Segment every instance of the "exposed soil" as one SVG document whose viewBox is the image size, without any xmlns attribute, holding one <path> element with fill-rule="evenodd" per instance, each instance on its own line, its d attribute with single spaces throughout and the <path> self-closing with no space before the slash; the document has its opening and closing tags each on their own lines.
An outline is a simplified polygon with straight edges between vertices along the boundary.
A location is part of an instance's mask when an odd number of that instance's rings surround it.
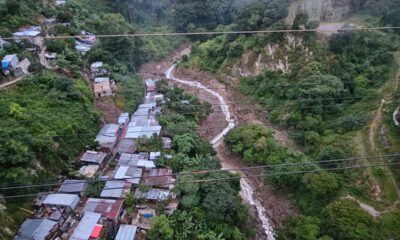
<svg viewBox="0 0 400 240">
<path fill-rule="evenodd" d="M 183 69 L 178 68 L 175 73 L 176 77 L 187 80 L 195 80 L 215 91 L 225 98 L 230 110 L 236 121 L 240 124 L 258 123 L 274 127 L 266 121 L 266 116 L 267 112 L 260 106 L 249 100 L 233 87 L 223 83 L 208 73 L 203 71 Z M 263 179 L 249 178 L 248 181 L 254 189 L 258 199 L 261 200 L 268 213 L 274 227 L 278 229 L 282 227 L 282 221 L 288 216 L 296 214 L 297 212 L 293 205 L 287 198 L 285 193 L 279 193 L 264 183 Z M 149 63 L 143 66 L 140 71 L 142 78 L 152 77 L 157 78 L 165 78 L 165 72 L 171 65 L 179 60 L 182 56 L 190 53 L 190 46 L 186 44 L 177 49 L 175 53 L 161 62 L 155 62 Z M 201 125 L 198 130 L 199 134 L 205 138 L 210 139 L 227 126 L 224 115 L 218 105 L 214 105 L 214 111 Z M 240 157 L 231 153 L 226 147 L 224 143 L 221 143 L 216 150 L 220 160 L 226 168 L 237 168 L 244 167 L 245 164 Z M 182 85 L 183 88 L 199 97 L 200 100 L 215 104 L 219 103 L 215 97 L 210 96 L 207 92 Z M 294 143 L 288 138 L 288 133 L 280 129 L 275 128 L 275 136 L 278 141 L 285 145 L 294 146 Z M 257 239 L 264 239 L 262 229 L 258 229 Z M 243 172 L 247 175 L 252 175 L 257 172 Z M 256 216 L 255 211 L 251 215 Z M 171 82 L 171 84 L 176 84 L 176 82 Z"/>
<path fill-rule="evenodd" d="M 104 97 L 95 99 L 95 105 L 96 109 L 104 113 L 103 123 L 117 123 L 118 119 L 118 117 L 121 112 L 115 105 L 115 104 L 114 100 L 112 96 L 108 96 Z"/>
</svg>

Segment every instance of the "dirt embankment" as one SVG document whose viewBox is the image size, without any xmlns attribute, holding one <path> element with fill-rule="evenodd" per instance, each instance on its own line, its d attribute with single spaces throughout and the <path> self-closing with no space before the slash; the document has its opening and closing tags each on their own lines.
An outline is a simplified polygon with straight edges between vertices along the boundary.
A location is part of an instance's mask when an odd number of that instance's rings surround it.
<svg viewBox="0 0 400 240">
<path fill-rule="evenodd" d="M 262 124 L 272 127 L 274 127 L 266 121 L 266 111 L 260 106 L 250 100 L 239 92 L 232 86 L 223 83 L 208 73 L 203 71 L 184 69 L 178 68 L 175 72 L 176 77 L 187 80 L 194 80 L 200 82 L 212 90 L 218 92 L 226 101 L 229 106 L 231 113 L 239 124 L 249 124 L 253 123 Z M 288 216 L 294 215 L 297 211 L 287 198 L 285 193 L 279 193 L 270 186 L 265 184 L 262 178 L 249 178 L 249 182 L 255 191 L 257 198 L 261 200 L 275 228 L 281 228 L 283 220 Z M 226 127 L 227 123 L 224 115 L 218 105 L 218 99 L 205 91 L 182 85 L 179 85 L 183 88 L 199 97 L 200 100 L 208 102 L 213 105 L 214 112 L 202 123 L 198 130 L 201 136 L 210 140 L 214 136 Z M 154 77 L 165 78 L 165 72 L 171 65 L 179 60 L 182 56 L 190 53 L 190 45 L 182 45 L 174 54 L 162 61 L 149 63 L 142 67 L 140 73 L 143 78 Z M 246 166 L 240 157 L 231 153 L 227 148 L 223 142 L 216 148 L 219 158 L 224 164 L 230 168 L 236 168 Z M 275 138 L 284 145 L 294 146 L 293 142 L 289 139 L 287 132 L 275 128 Z M 253 175 L 258 173 L 255 171 L 242 172 L 247 175 Z M 176 82 L 171 82 L 171 84 L 176 84 Z"/>
</svg>

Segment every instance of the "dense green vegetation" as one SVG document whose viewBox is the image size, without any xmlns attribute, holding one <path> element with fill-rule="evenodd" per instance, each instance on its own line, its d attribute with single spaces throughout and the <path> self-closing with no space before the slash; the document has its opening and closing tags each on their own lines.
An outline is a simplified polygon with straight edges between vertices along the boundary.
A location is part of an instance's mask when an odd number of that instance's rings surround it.
<svg viewBox="0 0 400 240">
<path fill-rule="evenodd" d="M 153 226 L 149 233 L 149 239 L 243 239 L 254 234 L 248 222 L 248 214 L 246 209 L 242 204 L 238 192 L 240 187 L 239 180 L 233 181 L 224 181 L 209 183 L 188 183 L 176 185 L 174 189 L 182 204 L 181 208 L 170 216 L 161 215 L 153 221 Z M 165 161 L 175 172 L 181 172 L 216 169 L 221 168 L 211 145 L 196 134 L 196 125 L 210 113 L 210 106 L 206 104 L 200 104 L 198 99 L 178 88 L 172 88 L 163 84 L 159 87 L 168 100 L 163 115 L 159 117 L 159 121 L 169 136 L 173 137 L 173 150 L 175 154 L 173 158 Z M 179 176 L 177 181 L 182 182 L 212 178 L 225 178 L 233 175 L 225 172 L 194 176 L 194 175 Z M 184 100 L 190 103 L 182 102 Z"/>
</svg>

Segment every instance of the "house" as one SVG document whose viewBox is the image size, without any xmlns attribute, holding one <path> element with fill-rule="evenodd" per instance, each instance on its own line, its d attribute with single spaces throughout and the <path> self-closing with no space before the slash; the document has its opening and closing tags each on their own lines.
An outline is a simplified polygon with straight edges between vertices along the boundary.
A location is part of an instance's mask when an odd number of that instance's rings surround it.
<svg viewBox="0 0 400 240">
<path fill-rule="evenodd" d="M 119 217 L 122 210 L 123 200 L 121 199 L 106 199 L 92 198 L 88 198 L 84 204 L 84 206 L 82 212 L 86 213 L 87 212 L 99 213 L 104 218 L 111 221 L 117 221 Z"/>
<path fill-rule="evenodd" d="M 131 184 L 130 182 L 114 180 L 111 180 L 107 181 L 100 195 L 100 197 L 105 198 L 116 198 L 114 199 L 125 198 L 126 196 L 126 194 L 130 192 Z"/>
<path fill-rule="evenodd" d="M 33 239 L 36 240 L 40 240 L 53 239 L 54 235 L 57 230 L 58 226 L 58 222 L 47 219 L 26 219 L 22 224 L 15 237 L 14 236 L 14 240 L 29 240 Z"/>
<path fill-rule="evenodd" d="M 135 192 L 135 198 L 138 199 L 142 199 L 150 201 L 162 201 L 168 199 L 170 196 L 170 191 L 166 190 L 153 188 L 146 192 L 141 191 L 140 188 L 137 188 Z"/>
<path fill-rule="evenodd" d="M 101 214 L 98 213 L 86 212 L 83 216 L 77 227 L 75 229 L 71 237 L 70 236 L 70 240 L 89 240 L 97 239 L 100 237 L 103 226 L 99 224 L 101 221 Z"/>
<path fill-rule="evenodd" d="M 123 139 L 119 144 L 117 152 L 120 154 L 125 153 L 129 153 L 133 154 L 136 150 L 136 145 L 134 140 L 130 139 Z"/>
<path fill-rule="evenodd" d="M 95 77 L 94 80 L 95 83 L 108 82 L 110 81 L 110 78 L 108 77 Z"/>
<path fill-rule="evenodd" d="M 64 223 L 66 223 L 67 219 L 69 219 L 69 218 L 73 212 L 69 211 L 65 208 L 48 207 L 44 206 L 36 210 L 34 214 L 35 218 L 39 218 L 51 220 L 57 222 L 60 226 L 60 228 L 62 228 Z"/>
<path fill-rule="evenodd" d="M 48 60 L 55 60 L 57 56 L 57 53 L 55 52 L 46 52 L 45 54 L 45 58 Z"/>
<path fill-rule="evenodd" d="M 151 79 L 146 79 L 145 82 L 146 87 L 146 91 L 149 92 L 155 91 L 155 87 L 156 81 Z"/>
<path fill-rule="evenodd" d="M 155 134 L 155 135 L 159 136 L 161 132 L 161 126 L 136 126 L 132 127 L 128 127 L 127 131 L 124 138 L 127 139 L 137 139 L 141 137 L 149 139 L 150 138 Z"/>
<path fill-rule="evenodd" d="M 79 174 L 84 176 L 88 178 L 92 178 L 96 173 L 99 170 L 100 166 L 98 165 L 85 165 L 87 166 L 82 166 L 79 171 Z"/>
<path fill-rule="evenodd" d="M 80 202 L 80 197 L 76 194 L 56 193 L 52 194 L 50 194 L 45 197 L 42 203 L 43 206 L 46 206 L 60 208 L 64 208 L 68 211 L 72 211 L 77 207 Z"/>
<path fill-rule="evenodd" d="M 149 160 L 154 161 L 155 161 L 161 157 L 161 152 L 150 152 L 150 155 Z"/>
<path fill-rule="evenodd" d="M 44 38 L 40 37 L 41 31 L 41 27 L 39 26 L 30 26 L 30 27 L 23 29 L 20 31 L 13 33 L 13 38 L 14 36 L 15 40 L 17 43 L 24 39 L 29 41 L 32 44 L 38 47 L 40 47 L 43 43 L 43 39 Z"/>
<path fill-rule="evenodd" d="M 59 190 L 60 193 L 66 193 L 77 194 L 81 196 L 83 196 L 85 195 L 85 191 L 87 187 L 87 181 L 85 180 L 80 180 L 68 179 L 64 181 Z"/>
<path fill-rule="evenodd" d="M 115 171 L 113 178 L 117 180 L 125 180 L 133 184 L 138 185 L 139 185 L 142 176 L 143 170 L 143 169 L 133 166 L 118 166 L 116 170 Z"/>
<path fill-rule="evenodd" d="M 11 55 L 6 55 L 2 60 L 2 69 L 10 69 L 14 70 L 17 65 L 19 62 L 19 60 L 16 54 L 9 54 Z"/>
<path fill-rule="evenodd" d="M 107 155 L 107 153 L 94 151 L 89 151 L 89 150 L 85 152 L 80 159 L 80 162 L 86 164 L 96 164 L 100 166 L 100 167 L 104 167 L 106 163 Z"/>
<path fill-rule="evenodd" d="M 25 59 L 21 61 L 15 66 L 14 75 L 17 77 L 21 76 L 28 73 L 28 69 L 30 65 L 30 63 L 29 61 L 26 57 Z"/>
<path fill-rule="evenodd" d="M 93 34 L 83 30 L 81 32 L 81 36 L 80 36 L 77 38 L 79 42 L 87 44 L 92 45 L 96 42 L 96 36 Z"/>
<path fill-rule="evenodd" d="M 129 122 L 129 113 L 125 112 L 123 113 L 121 113 L 118 119 L 118 123 L 120 126 L 124 126 L 128 124 Z"/>
<path fill-rule="evenodd" d="M 172 139 L 168 137 L 162 137 L 163 149 L 171 149 L 172 147 Z"/>
<path fill-rule="evenodd" d="M 135 240 L 136 233 L 137 229 L 137 226 L 133 225 L 131 225 L 121 224 L 119 227 L 118 232 L 115 238 L 115 240 Z"/>
<path fill-rule="evenodd" d="M 104 80 L 100 82 L 95 82 L 94 85 L 94 92 L 96 97 L 100 97 L 109 96 L 113 95 L 114 91 L 115 84 L 113 83 L 108 79 L 109 80 Z"/>
<path fill-rule="evenodd" d="M 166 205 L 168 206 L 165 206 L 164 210 L 167 214 L 172 215 L 174 211 L 178 209 L 179 203 L 180 202 L 176 199 L 174 200 L 173 200 Z"/>
<path fill-rule="evenodd" d="M 154 168 L 156 167 L 153 161 L 151 161 L 147 160 L 148 157 L 147 155 L 145 159 L 144 156 L 140 154 L 132 154 L 122 153 L 118 161 L 118 164 L 124 166 L 130 166 L 144 168 L 149 169 Z"/>
<path fill-rule="evenodd" d="M 156 215 L 156 211 L 153 209 L 149 208 L 147 209 L 142 209 L 138 211 L 136 218 L 132 220 L 132 224 L 133 224 L 142 229 L 149 230 L 151 227 L 151 223 L 153 219 Z"/>
<path fill-rule="evenodd" d="M 90 68 L 91 72 L 92 78 L 106 75 L 108 72 L 104 67 L 103 62 L 97 61 L 99 62 L 96 62 L 92 63 Z"/>
<path fill-rule="evenodd" d="M 92 46 L 89 44 L 83 43 L 79 41 L 75 41 L 75 49 L 79 52 L 84 54 L 85 53 L 91 50 Z"/>
<path fill-rule="evenodd" d="M 172 177 L 172 170 L 168 168 L 154 168 L 156 169 L 152 169 L 145 171 L 142 182 L 147 185 L 153 186 L 157 186 L 163 188 L 169 188 L 170 185 L 175 181 Z"/>
<path fill-rule="evenodd" d="M 119 125 L 115 124 L 105 124 L 99 132 L 95 140 L 96 141 L 98 142 L 101 147 L 102 150 L 108 152 L 113 152 L 115 146 L 116 146 L 118 139 L 119 129 Z"/>
</svg>

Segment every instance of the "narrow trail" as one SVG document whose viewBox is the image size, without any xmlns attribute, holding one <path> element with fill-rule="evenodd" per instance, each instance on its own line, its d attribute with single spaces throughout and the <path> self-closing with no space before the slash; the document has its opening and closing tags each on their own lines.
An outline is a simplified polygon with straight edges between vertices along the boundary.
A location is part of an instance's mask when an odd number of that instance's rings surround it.
<svg viewBox="0 0 400 240">
<path fill-rule="evenodd" d="M 235 122 L 227 104 L 226 103 L 224 98 L 218 93 L 208 88 L 199 82 L 193 81 L 188 81 L 184 80 L 174 77 L 173 73 L 176 66 L 174 63 L 165 73 L 166 78 L 181 84 L 201 89 L 209 93 L 214 96 L 219 100 L 221 109 L 224 114 L 227 125 L 224 129 L 209 141 L 218 153 L 218 147 L 222 142 L 224 137 L 230 129 L 235 128 Z M 261 221 L 262 227 L 268 240 L 275 240 L 275 235 L 274 230 L 267 215 L 266 210 L 263 206 L 261 202 L 257 199 L 252 186 L 246 181 L 243 177 L 240 181 L 241 189 L 240 194 L 244 201 L 250 205 L 255 207 L 258 217 Z M 227 161 L 221 161 L 222 170 L 223 169 L 231 168 Z M 238 173 L 242 175 L 246 175 L 242 172 Z"/>
<path fill-rule="evenodd" d="M 372 152 L 376 155 L 381 156 L 381 151 L 377 145 L 376 140 L 376 136 L 378 135 L 378 131 L 383 124 L 383 120 L 385 104 L 391 101 L 393 96 L 396 92 L 398 88 L 400 79 L 400 52 L 395 52 L 395 59 L 399 68 L 395 76 L 393 88 L 388 88 L 393 90 L 389 91 L 385 94 L 385 92 L 378 108 L 374 113 L 374 117 L 369 127 L 368 132 L 368 146 Z M 400 197 L 400 189 L 394 177 L 390 168 L 388 167 L 384 167 L 386 171 L 388 177 L 395 188 L 398 199 L 390 206 L 382 212 L 386 212 L 388 211 L 399 203 Z M 376 160 L 383 164 L 387 162 L 381 157 Z M 381 199 L 378 195 L 378 201 Z"/>
<path fill-rule="evenodd" d="M 0 85 L 0 90 L 2 90 L 18 82 L 23 79 L 23 77 L 27 76 L 26 75 L 22 75 L 24 76 L 21 76 L 17 78 L 14 80 L 1 84 Z"/>
</svg>

